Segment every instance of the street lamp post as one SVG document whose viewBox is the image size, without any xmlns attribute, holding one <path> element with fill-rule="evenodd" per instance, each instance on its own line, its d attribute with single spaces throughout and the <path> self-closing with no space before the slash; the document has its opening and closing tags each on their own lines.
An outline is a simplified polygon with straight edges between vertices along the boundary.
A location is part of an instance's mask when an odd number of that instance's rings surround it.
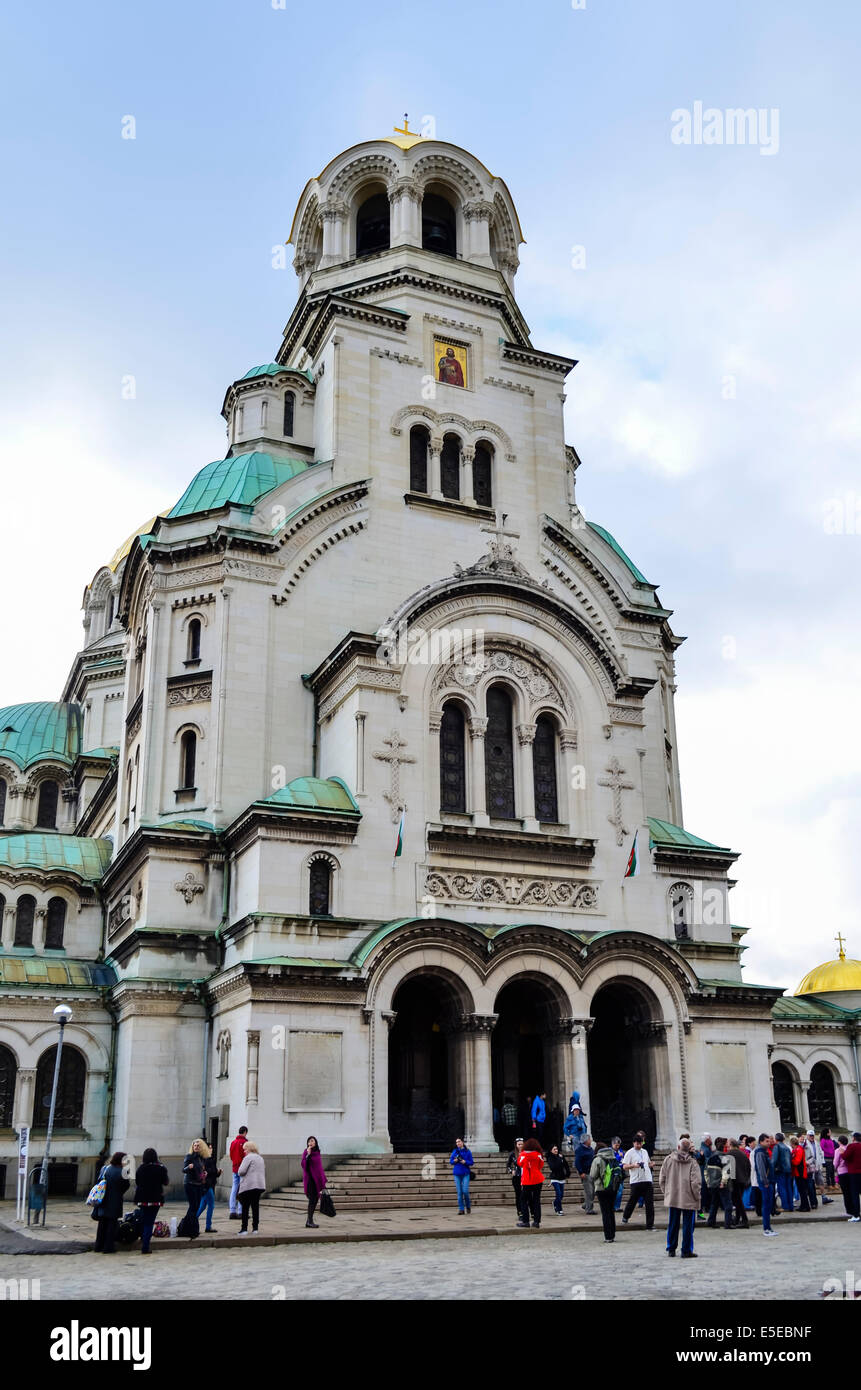
<svg viewBox="0 0 861 1390">
<path fill-rule="evenodd" d="M 72 1011 L 67 1005 L 61 1004 L 54 1009 L 53 1014 L 59 1025 L 59 1039 L 57 1049 L 44 1154 L 39 1182 L 39 1186 L 44 1196 L 47 1191 L 47 1180 L 49 1153 L 53 1129 L 65 1027 L 72 1017 Z"/>
</svg>

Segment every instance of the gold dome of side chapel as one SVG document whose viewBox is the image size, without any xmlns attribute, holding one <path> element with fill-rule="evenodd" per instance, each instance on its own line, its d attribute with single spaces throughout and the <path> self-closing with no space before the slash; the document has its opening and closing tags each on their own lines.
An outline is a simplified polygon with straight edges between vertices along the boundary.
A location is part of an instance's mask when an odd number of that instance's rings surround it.
<svg viewBox="0 0 861 1390">
<path fill-rule="evenodd" d="M 861 991 L 861 961 L 847 958 L 843 949 L 844 939 L 838 934 L 839 953 L 837 959 L 828 961 L 814 968 L 803 978 L 796 991 L 796 996 L 807 995 L 818 995 L 838 992 Z"/>
</svg>

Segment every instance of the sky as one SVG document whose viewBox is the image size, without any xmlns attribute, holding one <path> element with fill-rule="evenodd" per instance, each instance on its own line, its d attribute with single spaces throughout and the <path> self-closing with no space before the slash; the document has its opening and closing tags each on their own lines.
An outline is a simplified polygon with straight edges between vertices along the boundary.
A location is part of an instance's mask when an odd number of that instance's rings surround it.
<svg viewBox="0 0 861 1390">
<path fill-rule="evenodd" d="M 536 346 L 578 358 L 566 401 L 567 436 L 582 458 L 577 499 L 587 517 L 609 528 L 652 582 L 686 642 L 678 655 L 677 711 L 685 826 L 705 839 L 740 850 L 732 920 L 749 928 L 746 979 L 794 987 L 807 969 L 832 955 L 838 930 L 861 959 L 854 881 L 861 831 L 858 608 L 861 543 L 861 213 L 856 132 L 861 10 L 851 3 L 596 0 L 470 3 L 444 9 L 400 3 L 300 5 L 294 0 L 47 4 L 7 7 L 0 29 L 6 61 L 0 100 L 0 291 L 3 307 L 0 335 L 0 704 L 58 697 L 79 643 L 83 587 L 131 531 L 177 498 L 197 469 L 226 452 L 220 406 L 228 383 L 275 352 L 297 291 L 293 270 L 272 268 L 304 183 L 345 147 L 432 116 L 438 137 L 467 147 L 510 186 L 526 237 L 515 289 Z M 739 107 L 759 112 L 751 143 L 728 143 L 722 113 Z"/>
</svg>

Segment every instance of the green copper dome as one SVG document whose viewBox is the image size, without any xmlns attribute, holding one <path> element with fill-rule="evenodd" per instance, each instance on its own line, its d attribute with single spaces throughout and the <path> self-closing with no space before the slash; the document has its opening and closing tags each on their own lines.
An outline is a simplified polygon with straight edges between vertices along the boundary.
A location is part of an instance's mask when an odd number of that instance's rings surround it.
<svg viewBox="0 0 861 1390">
<path fill-rule="evenodd" d="M 212 462 L 198 472 L 180 499 L 167 514 L 169 518 L 189 516 L 203 512 L 220 509 L 230 504 L 252 507 L 257 500 L 310 466 L 306 460 L 275 459 L 267 452 L 255 451 Z"/>
<path fill-rule="evenodd" d="M 44 834 L 36 832 L 0 837 L 0 869 L 5 867 L 15 870 L 32 869 L 42 871 L 58 870 L 73 874 L 83 882 L 94 883 L 102 877 L 112 857 L 113 845 L 108 838 L 92 838 L 61 834 Z"/>
<path fill-rule="evenodd" d="M 313 377 L 310 371 L 294 368 L 288 368 L 281 364 L 271 362 L 253 367 L 246 372 L 239 380 L 244 381 L 266 376 L 273 376 L 282 372 L 289 371 L 298 372 L 312 382 Z"/>
<path fill-rule="evenodd" d="M 0 708 L 0 755 L 9 759 L 22 769 L 40 761 L 58 761 L 70 766 L 81 751 L 81 710 L 77 704 L 57 702 L 34 702 Z"/>
<path fill-rule="evenodd" d="M 353 815 L 362 814 L 345 782 L 337 777 L 326 779 L 311 777 L 296 778 L 265 799 L 265 803 L 319 811 L 347 813 Z"/>
</svg>

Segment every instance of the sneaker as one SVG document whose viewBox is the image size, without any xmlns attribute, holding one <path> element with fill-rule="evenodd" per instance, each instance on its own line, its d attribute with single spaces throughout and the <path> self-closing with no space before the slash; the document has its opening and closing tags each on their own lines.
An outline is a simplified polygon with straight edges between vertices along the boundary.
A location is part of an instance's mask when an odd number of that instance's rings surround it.
<svg viewBox="0 0 861 1390">
<path fill-rule="evenodd" d="M 205 1234 L 214 1234 L 218 1233 L 217 1228 L 210 1227 L 205 1229 Z"/>
<path fill-rule="evenodd" d="M 615 1238 L 607 1238 L 605 1237 L 604 1243 L 614 1243 Z"/>
<path fill-rule="evenodd" d="M 242 1230 L 237 1234 L 240 1236 L 246 1236 L 248 1235 L 248 1231 L 246 1230 Z"/>
<path fill-rule="evenodd" d="M 251 1233 L 252 1235 L 256 1235 L 258 1234 L 258 1230 L 257 1228 L 253 1228 Z"/>
<path fill-rule="evenodd" d="M 822 1197 L 822 1201 L 823 1205 L 828 1204 L 833 1204 L 834 1199 L 827 1197 Z"/>
<path fill-rule="evenodd" d="M 668 1257 L 676 1257 L 676 1250 L 672 1249 L 668 1249 L 667 1252 Z"/>
<path fill-rule="evenodd" d="M 696 1252 L 687 1252 L 687 1253 L 683 1251 L 680 1258 L 684 1259 L 697 1258 L 698 1256 Z"/>
<path fill-rule="evenodd" d="M 776 1236 L 777 1233 L 772 1229 L 767 1229 L 762 1233 L 766 1236 Z"/>
<path fill-rule="evenodd" d="M 517 1224 L 517 1228 L 525 1229 L 529 1229 L 529 1222 L 519 1221 L 515 1224 Z"/>
<path fill-rule="evenodd" d="M 629 1219 L 623 1217 L 621 1223 L 621 1224 L 625 1225 L 629 1223 Z"/>
<path fill-rule="evenodd" d="M 861 1221 L 861 1217 L 853 1216 L 848 1218 L 848 1222 L 857 1222 Z"/>
</svg>

